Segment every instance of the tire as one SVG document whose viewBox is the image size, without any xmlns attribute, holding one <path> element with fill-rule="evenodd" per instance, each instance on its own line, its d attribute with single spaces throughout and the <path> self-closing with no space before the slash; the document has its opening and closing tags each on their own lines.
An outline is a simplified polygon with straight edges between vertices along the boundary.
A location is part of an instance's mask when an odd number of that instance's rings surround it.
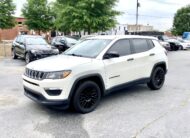
<svg viewBox="0 0 190 138">
<path fill-rule="evenodd" d="M 12 57 L 13 59 L 17 59 L 18 57 L 16 54 L 16 52 L 14 48 L 12 50 Z"/>
<path fill-rule="evenodd" d="M 179 50 L 183 50 L 183 46 L 181 46 L 180 45 Z"/>
<path fill-rule="evenodd" d="M 157 90 L 161 88 L 163 86 L 165 79 L 165 73 L 164 69 L 160 67 L 156 67 L 152 73 L 150 80 L 147 84 L 148 87 L 153 90 Z"/>
<path fill-rule="evenodd" d="M 73 106 L 76 111 L 80 113 L 88 113 L 93 111 L 98 105 L 100 101 L 101 97 L 101 92 L 99 87 L 95 82 L 91 81 L 86 81 L 79 85 L 79 87 L 77 88 L 73 98 Z"/>
<path fill-rule="evenodd" d="M 25 56 L 25 60 L 26 64 L 30 63 L 31 62 L 31 58 L 29 53 L 26 53 Z"/>
</svg>

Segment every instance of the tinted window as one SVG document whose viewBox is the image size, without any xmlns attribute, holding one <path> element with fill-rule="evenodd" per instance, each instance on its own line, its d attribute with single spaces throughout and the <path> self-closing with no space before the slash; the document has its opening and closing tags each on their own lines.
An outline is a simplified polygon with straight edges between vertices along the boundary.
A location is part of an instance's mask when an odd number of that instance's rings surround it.
<svg viewBox="0 0 190 138">
<path fill-rule="evenodd" d="M 131 49 L 129 40 L 120 40 L 116 42 L 108 51 L 108 52 L 112 51 L 119 52 L 117 53 L 121 56 L 123 56 L 131 54 Z"/>
<path fill-rule="evenodd" d="M 132 42 L 133 40 L 134 49 L 136 53 L 144 52 L 149 50 L 149 47 L 147 42 L 146 39 L 133 39 Z"/>
<path fill-rule="evenodd" d="M 151 49 L 155 47 L 153 42 L 151 41 L 153 40 L 148 40 L 149 45 L 150 49 Z"/>
</svg>

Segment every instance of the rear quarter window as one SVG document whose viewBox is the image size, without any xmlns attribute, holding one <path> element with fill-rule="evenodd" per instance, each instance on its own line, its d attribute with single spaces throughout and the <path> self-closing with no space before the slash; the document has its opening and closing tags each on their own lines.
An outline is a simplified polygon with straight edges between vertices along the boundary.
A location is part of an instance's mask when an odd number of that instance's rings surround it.
<svg viewBox="0 0 190 138">
<path fill-rule="evenodd" d="M 147 40 L 149 45 L 149 49 L 151 49 L 155 47 L 155 46 L 152 40 Z"/>
</svg>

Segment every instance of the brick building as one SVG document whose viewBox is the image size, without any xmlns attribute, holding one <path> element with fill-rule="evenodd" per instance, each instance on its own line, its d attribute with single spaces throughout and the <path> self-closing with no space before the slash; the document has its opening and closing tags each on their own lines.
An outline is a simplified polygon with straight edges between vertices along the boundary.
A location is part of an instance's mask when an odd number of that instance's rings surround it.
<svg viewBox="0 0 190 138">
<path fill-rule="evenodd" d="M 25 34 L 29 32 L 29 31 L 26 26 L 25 24 L 24 26 L 25 18 L 20 17 L 16 17 L 16 22 L 17 22 L 16 26 L 10 29 L 0 29 L 0 40 L 13 40 L 18 34 L 25 33 Z"/>
</svg>

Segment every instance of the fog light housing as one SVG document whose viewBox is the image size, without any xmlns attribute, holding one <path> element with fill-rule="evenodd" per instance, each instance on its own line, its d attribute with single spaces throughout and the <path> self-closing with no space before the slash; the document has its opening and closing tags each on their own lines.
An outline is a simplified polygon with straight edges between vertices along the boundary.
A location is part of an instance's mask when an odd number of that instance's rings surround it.
<svg viewBox="0 0 190 138">
<path fill-rule="evenodd" d="M 61 94 L 62 90 L 63 89 L 55 88 L 47 88 L 46 90 L 45 88 L 46 93 L 51 96 L 57 96 Z"/>
</svg>

